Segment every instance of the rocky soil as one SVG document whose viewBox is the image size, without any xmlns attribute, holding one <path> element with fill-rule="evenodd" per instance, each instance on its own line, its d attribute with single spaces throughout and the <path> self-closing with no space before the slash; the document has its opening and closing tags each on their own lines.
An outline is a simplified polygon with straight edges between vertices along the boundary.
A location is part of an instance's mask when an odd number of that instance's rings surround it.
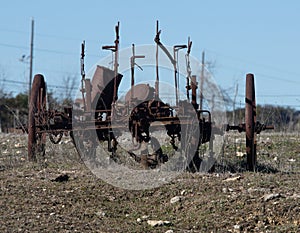
<svg viewBox="0 0 300 233">
<path fill-rule="evenodd" d="M 169 232 L 300 232 L 300 171 L 299 160 L 300 148 L 298 135 L 262 135 L 259 139 L 259 167 L 258 172 L 246 172 L 243 168 L 243 147 L 238 136 L 227 137 L 227 143 L 224 150 L 224 157 L 216 167 L 216 172 L 203 174 L 184 172 L 168 183 L 157 188 L 142 190 L 128 190 L 115 187 L 103 181 L 92 173 L 82 162 L 78 156 L 71 141 L 67 138 L 59 145 L 52 145 L 48 143 L 45 160 L 34 163 L 28 162 L 26 158 L 26 135 L 1 135 L 0 140 L 1 151 L 0 162 L 0 232 Z"/>
</svg>

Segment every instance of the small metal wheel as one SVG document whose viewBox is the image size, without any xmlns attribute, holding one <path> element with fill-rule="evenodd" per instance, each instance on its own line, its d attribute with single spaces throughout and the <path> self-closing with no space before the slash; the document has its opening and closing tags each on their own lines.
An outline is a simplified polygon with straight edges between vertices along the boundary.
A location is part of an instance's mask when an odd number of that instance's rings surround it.
<svg viewBox="0 0 300 233">
<path fill-rule="evenodd" d="M 250 171 L 255 171 L 257 161 L 256 148 L 256 136 L 255 132 L 256 118 L 256 109 L 255 92 L 254 79 L 254 75 L 252 74 L 247 74 L 246 77 L 246 83 L 245 114 L 245 120 L 246 142 L 247 164 L 247 169 Z"/>
<path fill-rule="evenodd" d="M 31 92 L 29 109 L 28 126 L 28 159 L 31 161 L 37 161 L 37 157 L 44 157 L 45 153 L 46 133 L 41 131 L 46 122 L 46 84 L 43 75 L 37 73 L 34 77 Z"/>
</svg>

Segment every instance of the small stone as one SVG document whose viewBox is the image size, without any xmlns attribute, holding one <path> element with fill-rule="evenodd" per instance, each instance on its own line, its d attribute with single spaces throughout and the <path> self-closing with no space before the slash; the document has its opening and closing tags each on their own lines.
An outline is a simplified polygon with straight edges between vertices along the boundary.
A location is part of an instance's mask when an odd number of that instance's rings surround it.
<svg viewBox="0 0 300 233">
<path fill-rule="evenodd" d="M 9 152 L 7 149 L 3 151 L 2 154 L 8 154 Z"/>
<path fill-rule="evenodd" d="M 174 231 L 170 229 L 171 230 L 168 230 L 164 233 L 173 233 Z"/>
<path fill-rule="evenodd" d="M 100 217 L 105 217 L 106 213 L 103 211 L 101 210 L 95 213 L 95 214 Z"/>
<path fill-rule="evenodd" d="M 241 230 L 241 226 L 237 224 L 238 225 L 235 225 L 233 226 L 234 230 L 234 232 L 240 232 Z"/>
<path fill-rule="evenodd" d="M 262 198 L 265 202 L 276 198 L 280 198 L 282 196 L 278 193 L 274 193 L 276 194 L 265 194 Z"/>
<path fill-rule="evenodd" d="M 181 201 L 182 197 L 180 196 L 176 196 L 172 198 L 171 197 L 170 203 L 173 204 L 177 202 Z"/>
<path fill-rule="evenodd" d="M 142 221 L 142 219 L 141 218 L 137 218 L 136 222 L 137 221 L 139 223 L 143 222 Z"/>
<path fill-rule="evenodd" d="M 296 199 L 300 198 L 300 194 L 298 194 L 294 193 L 293 195 L 288 198 Z"/>
<path fill-rule="evenodd" d="M 241 176 L 237 176 L 235 177 L 231 177 L 224 180 L 222 181 L 227 182 L 234 181 L 242 179 L 241 178 Z"/>
<path fill-rule="evenodd" d="M 246 154 L 242 152 L 238 152 L 240 151 L 236 152 L 236 156 L 239 157 L 244 157 Z"/>
<path fill-rule="evenodd" d="M 20 148 L 25 146 L 20 143 L 16 143 L 14 146 L 16 147 L 14 148 Z"/>
<path fill-rule="evenodd" d="M 181 193 L 182 196 L 186 194 L 186 190 L 182 190 Z"/>
<path fill-rule="evenodd" d="M 152 226 L 154 227 L 159 226 L 167 226 L 171 225 L 171 222 L 167 221 L 157 220 L 148 220 L 147 223 Z"/>
</svg>

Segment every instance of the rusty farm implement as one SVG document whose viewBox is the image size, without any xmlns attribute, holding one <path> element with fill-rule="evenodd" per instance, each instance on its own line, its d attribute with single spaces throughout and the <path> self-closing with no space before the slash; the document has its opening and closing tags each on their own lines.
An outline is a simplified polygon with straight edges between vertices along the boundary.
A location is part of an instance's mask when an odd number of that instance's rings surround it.
<svg viewBox="0 0 300 233">
<path fill-rule="evenodd" d="M 95 157 L 96 149 L 99 142 L 105 142 L 106 147 L 112 159 L 116 158 L 119 138 L 123 131 L 130 131 L 132 149 L 128 151 L 128 155 L 133 157 L 135 161 L 141 163 L 145 167 L 153 168 L 167 162 L 170 158 L 162 153 L 161 144 L 151 133 L 162 128 L 170 140 L 173 149 L 180 152 L 186 168 L 193 171 L 197 171 L 201 165 L 202 160 L 199 156 L 199 146 L 206 143 L 210 143 L 214 130 L 213 116 L 209 110 L 203 109 L 202 98 L 200 97 L 200 105 L 197 101 L 198 97 L 202 95 L 201 90 L 197 94 L 198 84 L 203 85 L 203 80 L 197 80 L 197 76 L 192 74 L 189 61 L 192 43 L 189 39 L 187 44 L 173 46 L 173 54 L 164 46 L 160 39 L 161 32 L 157 26 L 155 39 L 156 47 L 156 76 L 154 88 L 148 84 L 135 84 L 135 73 L 136 59 L 144 59 L 145 55 L 136 55 L 135 46 L 132 44 L 132 56 L 128 58 L 130 65 L 130 89 L 126 94 L 122 101 L 118 101 L 118 91 L 124 75 L 119 73 L 119 23 L 115 27 L 116 37 L 113 45 L 103 46 L 102 49 L 111 51 L 113 55 L 113 69 L 97 65 L 91 79 L 86 77 L 84 67 L 85 43 L 82 43 L 81 64 L 81 81 L 80 98 L 76 99 L 73 107 L 65 107 L 63 111 L 47 108 L 47 86 L 43 76 L 39 74 L 35 75 L 32 86 L 30 101 L 28 128 L 28 156 L 29 160 L 35 161 L 38 156 L 44 156 L 46 139 L 47 134 L 52 143 L 57 144 L 64 135 L 70 135 L 81 157 L 87 156 L 91 158 Z M 254 77 L 251 73 L 246 76 L 246 93 L 245 124 L 233 126 L 226 125 L 226 130 L 237 130 L 241 132 L 246 132 L 247 159 L 248 169 L 254 171 L 256 164 L 256 140 L 255 135 L 263 130 L 273 128 L 270 126 L 266 126 L 256 121 L 256 112 L 254 82 Z M 171 105 L 165 102 L 160 95 L 159 63 L 158 50 L 162 50 L 171 63 L 173 68 L 175 92 L 175 104 Z M 179 82 L 178 59 L 179 50 L 186 50 L 186 97 L 181 100 L 178 89 Z M 150 144 L 154 153 L 150 154 L 148 150 L 142 150 L 143 144 Z M 223 131 L 224 128 L 217 131 Z"/>
</svg>

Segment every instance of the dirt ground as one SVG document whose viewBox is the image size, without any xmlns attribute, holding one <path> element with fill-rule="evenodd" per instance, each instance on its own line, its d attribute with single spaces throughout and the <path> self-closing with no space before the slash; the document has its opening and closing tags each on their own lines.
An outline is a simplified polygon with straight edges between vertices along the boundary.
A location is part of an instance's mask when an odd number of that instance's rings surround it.
<svg viewBox="0 0 300 233">
<path fill-rule="evenodd" d="M 0 232 L 169 232 L 300 232 L 300 188 L 299 181 L 300 175 L 299 160 L 300 148 L 297 135 L 286 136 L 285 138 L 267 135 L 260 138 L 260 144 L 258 156 L 263 159 L 257 172 L 247 172 L 241 169 L 244 159 L 234 155 L 232 160 L 225 163 L 219 171 L 210 174 L 192 173 L 185 172 L 167 184 L 157 188 L 139 191 L 135 191 L 118 188 L 106 183 L 92 173 L 80 160 L 70 140 L 66 139 L 62 144 L 48 147 L 46 153 L 46 160 L 38 163 L 31 163 L 26 160 L 26 135 L 1 135 L 0 140 L 1 151 L 0 164 Z M 227 144 L 224 154 L 236 154 L 238 145 Z"/>
</svg>

